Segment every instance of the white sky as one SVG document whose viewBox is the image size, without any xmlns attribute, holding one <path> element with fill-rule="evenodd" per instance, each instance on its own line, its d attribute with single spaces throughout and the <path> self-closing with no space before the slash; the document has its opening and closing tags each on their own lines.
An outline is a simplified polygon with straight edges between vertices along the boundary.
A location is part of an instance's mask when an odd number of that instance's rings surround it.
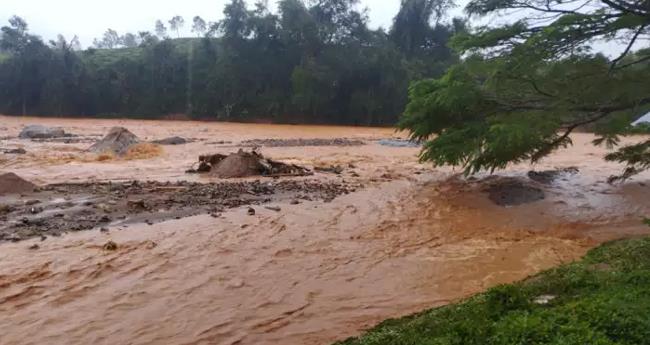
<svg viewBox="0 0 650 345">
<path fill-rule="evenodd" d="M 195 15 L 200 15 L 205 21 L 216 21 L 221 19 L 224 6 L 230 0 L 57 0 L 0 0 L 0 26 L 6 25 L 9 18 L 13 15 L 19 15 L 28 22 L 32 34 L 39 35 L 47 40 L 56 38 L 57 34 L 62 34 L 69 40 L 77 34 L 84 48 L 90 46 L 94 38 L 100 38 L 109 27 L 121 34 L 128 32 L 149 31 L 153 32 L 155 21 L 161 19 L 168 26 L 167 20 L 176 15 L 185 17 L 185 36 L 192 35 L 190 31 L 191 21 Z M 368 7 L 371 27 L 376 28 L 380 26 L 389 28 L 402 0 L 360 0 L 360 7 Z M 614 42 L 596 44 L 596 50 L 611 56 L 621 53 L 624 47 Z M 462 15 L 462 8 L 469 0 L 457 0 L 459 6 L 451 12 L 449 16 Z M 277 0 L 268 0 L 271 9 L 275 12 Z M 256 0 L 246 0 L 250 7 Z M 498 16 L 488 21 L 505 19 Z"/>
<path fill-rule="evenodd" d="M 154 22 L 160 18 L 167 26 L 167 20 L 176 15 L 182 15 L 185 19 L 185 28 L 188 32 L 191 25 L 191 19 L 196 15 L 200 15 L 205 21 L 215 21 L 222 18 L 222 10 L 228 0 L 180 0 L 175 1 L 167 0 L 0 0 L 0 26 L 6 25 L 9 18 L 13 15 L 19 15 L 27 21 L 30 27 L 30 32 L 41 36 L 45 39 L 53 39 L 60 33 L 70 40 L 75 34 L 79 37 L 84 48 L 91 44 L 93 39 L 100 37 L 107 28 L 112 28 L 120 33 L 144 31 L 154 31 Z M 368 7 L 371 26 L 375 28 L 379 26 L 389 27 L 394 16 L 398 11 L 400 0 L 361 0 L 361 7 Z M 276 1 L 269 0 L 270 7 L 274 10 Z M 255 0 L 248 0 L 249 5 L 254 4 Z"/>
</svg>

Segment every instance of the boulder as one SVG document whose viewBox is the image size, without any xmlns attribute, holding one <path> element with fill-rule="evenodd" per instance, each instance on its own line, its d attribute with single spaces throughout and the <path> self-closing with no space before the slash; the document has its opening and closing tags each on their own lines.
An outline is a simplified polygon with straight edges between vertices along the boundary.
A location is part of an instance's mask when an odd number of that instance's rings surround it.
<svg viewBox="0 0 650 345">
<path fill-rule="evenodd" d="M 29 125 L 24 128 L 19 135 L 19 138 L 24 139 L 43 139 L 58 138 L 66 136 L 65 132 L 62 128 L 48 127 L 40 125 Z"/>
<path fill-rule="evenodd" d="M 11 194 L 16 194 L 32 192 L 36 187 L 34 184 L 24 179 L 13 173 L 5 173 L 0 175 L 0 195 Z"/>
<path fill-rule="evenodd" d="M 132 146 L 141 142 L 138 137 L 125 128 L 121 127 L 113 127 L 105 137 L 90 147 L 89 151 L 97 153 L 113 153 L 118 155 L 122 155 L 126 154 L 131 146 Z"/>
</svg>

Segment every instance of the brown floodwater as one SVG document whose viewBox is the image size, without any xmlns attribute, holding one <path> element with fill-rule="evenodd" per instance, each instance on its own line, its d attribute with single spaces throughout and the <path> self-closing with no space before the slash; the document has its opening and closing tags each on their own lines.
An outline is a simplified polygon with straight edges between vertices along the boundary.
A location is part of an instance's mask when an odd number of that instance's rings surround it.
<svg viewBox="0 0 650 345">
<path fill-rule="evenodd" d="M 15 137 L 26 123 L 64 126 L 70 133 L 101 136 L 112 126 L 121 124 L 148 141 L 174 135 L 198 139 L 190 144 L 163 148 L 162 153 L 143 159 L 110 159 L 99 161 L 85 151 L 89 143 L 55 143 L 10 139 L 0 140 L 0 148 L 23 148 L 29 152 L 21 156 L 0 155 L 0 173 L 12 171 L 39 184 L 105 180 L 212 181 L 216 179 L 184 174 L 200 154 L 233 152 L 242 140 L 274 138 L 349 138 L 366 140 L 368 145 L 349 147 L 289 147 L 261 148 L 265 156 L 306 166 L 339 165 L 354 169 L 363 188 L 328 203 L 313 201 L 295 205 L 280 203 L 281 212 L 261 208 L 251 217 L 243 207 L 227 211 L 218 218 L 202 215 L 150 225 L 140 224 L 111 228 L 109 232 L 89 231 L 66 234 L 62 237 L 0 244 L 0 344 L 326 344 L 355 335 L 385 319 L 456 301 L 495 285 L 518 280 L 545 269 L 577 259 L 589 249 L 604 241 L 648 233 L 639 220 L 650 213 L 650 187 L 644 183 L 650 176 L 647 172 L 622 185 L 607 185 L 607 177 L 620 171 L 622 167 L 601 160 L 607 149 L 591 147 L 589 134 L 575 134 L 573 147 L 555 153 L 534 168 L 541 170 L 575 166 L 581 171 L 544 188 L 548 198 L 534 203 L 511 207 L 495 206 L 481 191 L 479 184 L 462 181 L 451 168 L 434 169 L 417 161 L 418 148 L 381 147 L 374 139 L 404 137 L 391 129 L 314 126 L 287 126 L 188 122 L 46 119 L 0 117 L 0 137 Z M 530 166 L 514 165 L 501 174 L 524 177 Z M 319 173 L 309 178 L 332 181 L 348 180 L 348 176 Z M 106 251 L 101 247 L 110 240 L 118 245 L 117 251 Z M 38 250 L 27 249 L 34 244 L 41 246 Z"/>
</svg>

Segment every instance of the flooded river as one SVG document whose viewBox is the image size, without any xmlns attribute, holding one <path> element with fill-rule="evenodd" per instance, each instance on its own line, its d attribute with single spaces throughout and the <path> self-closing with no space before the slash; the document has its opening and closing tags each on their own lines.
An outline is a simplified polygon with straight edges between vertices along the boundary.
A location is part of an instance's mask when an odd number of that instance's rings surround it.
<svg viewBox="0 0 650 345">
<path fill-rule="evenodd" d="M 0 148 L 25 148 L 27 155 L 0 155 L 0 172 L 13 172 L 38 184 L 137 180 L 215 182 L 215 178 L 184 174 L 200 154 L 236 152 L 241 141 L 250 139 L 343 138 L 363 140 L 367 145 L 346 147 L 333 146 L 260 148 L 266 157 L 309 167 L 338 165 L 346 168 L 342 174 L 319 173 L 301 178 L 359 185 L 354 192 L 327 202 L 315 200 L 296 204 L 281 200 L 272 203 L 281 210 L 258 207 L 254 216 L 244 206 L 224 211 L 219 216 L 199 215 L 149 225 L 137 223 L 109 227 L 109 231 L 89 230 L 53 237 L 0 244 L 0 344 L 326 344 L 355 335 L 385 319 L 456 301 L 495 285 L 524 278 L 539 271 L 573 260 L 603 241 L 648 233 L 639 220 L 650 212 L 648 172 L 622 185 L 607 185 L 606 178 L 620 171 L 622 167 L 602 161 L 606 149 L 591 147 L 589 134 L 575 134 L 573 147 L 556 153 L 534 168 L 539 170 L 574 167 L 580 171 L 544 188 L 546 199 L 521 206 L 503 207 L 491 203 L 477 182 L 462 181 L 451 168 L 434 169 L 417 161 L 418 148 L 381 146 L 376 140 L 402 137 L 391 129 L 337 127 L 257 125 L 190 122 L 46 119 L 0 117 L 0 137 L 15 137 L 25 124 L 60 125 L 71 133 L 98 138 L 115 125 L 124 126 L 143 139 L 150 140 L 176 135 L 194 139 L 190 144 L 164 147 L 162 153 L 148 158 L 97 160 L 84 151 L 89 142 L 64 143 L 38 142 L 8 138 L 0 141 Z M 517 164 L 501 174 L 523 178 L 531 167 Z M 101 248 L 109 240 L 119 245 L 114 252 Z"/>
</svg>

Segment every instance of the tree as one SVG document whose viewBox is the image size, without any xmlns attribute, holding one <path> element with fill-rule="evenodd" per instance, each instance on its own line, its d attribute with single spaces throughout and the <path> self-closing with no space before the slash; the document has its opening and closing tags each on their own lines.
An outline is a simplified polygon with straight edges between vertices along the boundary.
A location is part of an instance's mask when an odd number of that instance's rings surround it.
<svg viewBox="0 0 650 345">
<path fill-rule="evenodd" d="M 123 44 L 122 39 L 118 33 L 114 30 L 109 28 L 104 34 L 101 40 L 95 39 L 92 44 L 97 48 L 102 49 L 113 49 Z"/>
<path fill-rule="evenodd" d="M 437 25 L 447 10 L 453 6 L 453 2 L 449 0 L 402 0 L 400 9 L 393 21 L 393 26 L 390 33 L 391 40 L 399 47 L 410 55 L 418 54 L 441 42 L 436 42 L 436 30 L 430 24 L 433 19 Z"/>
<path fill-rule="evenodd" d="M 167 38 L 167 29 L 166 27 L 161 20 L 157 20 L 155 24 L 155 32 L 157 36 L 159 39 L 163 39 Z"/>
<path fill-rule="evenodd" d="M 141 31 L 139 32 L 138 33 L 138 39 L 140 43 L 140 46 L 144 46 L 143 47 L 155 45 L 158 41 L 158 37 L 152 34 L 151 32 L 147 31 Z"/>
<path fill-rule="evenodd" d="M 629 118 L 650 107 L 650 50 L 632 51 L 650 35 L 650 8 L 637 2 L 610 0 L 594 3 L 587 0 L 563 1 L 556 0 L 472 0 L 465 9 L 474 17 L 500 13 L 504 19 L 513 11 L 524 11 L 520 19 L 494 27 L 483 26 L 454 38 L 453 45 L 468 58 L 462 63 L 451 68 L 442 78 L 421 81 L 412 85 L 409 92 L 409 102 L 399 127 L 409 130 L 414 139 L 427 141 L 420 157 L 437 165 L 462 165 L 467 173 L 505 168 L 509 163 L 525 161 L 536 162 L 557 149 L 571 145 L 571 135 L 576 129 L 591 126 L 599 136 L 594 143 L 616 146 L 629 123 Z M 650 142 L 646 141 L 609 154 L 606 159 L 628 164 L 622 177 L 626 178 L 650 167 Z M 593 51 L 593 41 L 623 41 L 622 53 L 610 59 Z"/>
<path fill-rule="evenodd" d="M 192 32 L 196 33 L 198 37 L 202 36 L 206 33 L 207 27 L 207 25 L 205 21 L 199 16 L 195 16 L 193 19 Z"/>
<path fill-rule="evenodd" d="M 46 78 L 45 70 L 51 57 L 51 52 L 39 37 L 29 34 L 27 24 L 21 17 L 13 16 L 9 21 L 10 25 L 0 28 L 0 49 L 10 54 L 9 58 L 2 63 L 2 76 L 0 80 L 0 97 L 5 99 L 5 106 L 9 113 L 18 113 L 25 115 L 30 111 L 34 111 L 41 101 L 41 97 Z"/>
<path fill-rule="evenodd" d="M 242 40 L 249 35 L 249 28 L 247 23 L 250 14 L 246 7 L 246 4 L 244 0 L 231 0 L 231 2 L 225 6 L 223 13 L 224 13 L 224 17 L 219 26 L 223 32 L 225 40 Z"/>
<path fill-rule="evenodd" d="M 180 29 L 182 29 L 184 25 L 184 21 L 185 22 L 183 17 L 176 15 L 178 16 L 174 16 L 170 21 L 169 19 L 170 28 L 177 33 L 177 38 L 180 38 Z"/>
<path fill-rule="evenodd" d="M 139 45 L 138 38 L 137 36 L 131 33 L 125 33 L 127 34 L 123 35 L 120 39 L 123 46 L 127 48 L 134 48 L 138 46 Z"/>
<path fill-rule="evenodd" d="M 199 39 L 168 39 L 165 24 L 157 21 L 157 37 L 147 31 L 120 36 L 112 29 L 95 44 L 100 48 L 130 47 L 127 49 L 78 50 L 63 38 L 45 46 L 37 37 L 26 34 L 26 23 L 4 28 L 0 43 L 0 113 L 9 114 L 33 113 L 49 116 L 63 114 L 91 116 L 110 114 L 157 117 L 173 113 L 186 113 L 189 117 L 253 121 L 386 125 L 393 124 L 406 104 L 408 82 L 414 78 L 438 77 L 457 57 L 454 53 L 447 57 L 438 46 L 425 47 L 423 53 L 410 56 L 392 42 L 385 31 L 369 29 L 365 11 L 353 0 L 280 0 L 278 13 L 270 10 L 266 1 L 260 0 L 250 7 L 242 0 L 231 0 L 224 8 L 223 21 L 210 24 L 211 32 Z M 454 32 L 455 25 L 441 24 L 430 27 L 431 36 L 442 48 Z"/>
</svg>

